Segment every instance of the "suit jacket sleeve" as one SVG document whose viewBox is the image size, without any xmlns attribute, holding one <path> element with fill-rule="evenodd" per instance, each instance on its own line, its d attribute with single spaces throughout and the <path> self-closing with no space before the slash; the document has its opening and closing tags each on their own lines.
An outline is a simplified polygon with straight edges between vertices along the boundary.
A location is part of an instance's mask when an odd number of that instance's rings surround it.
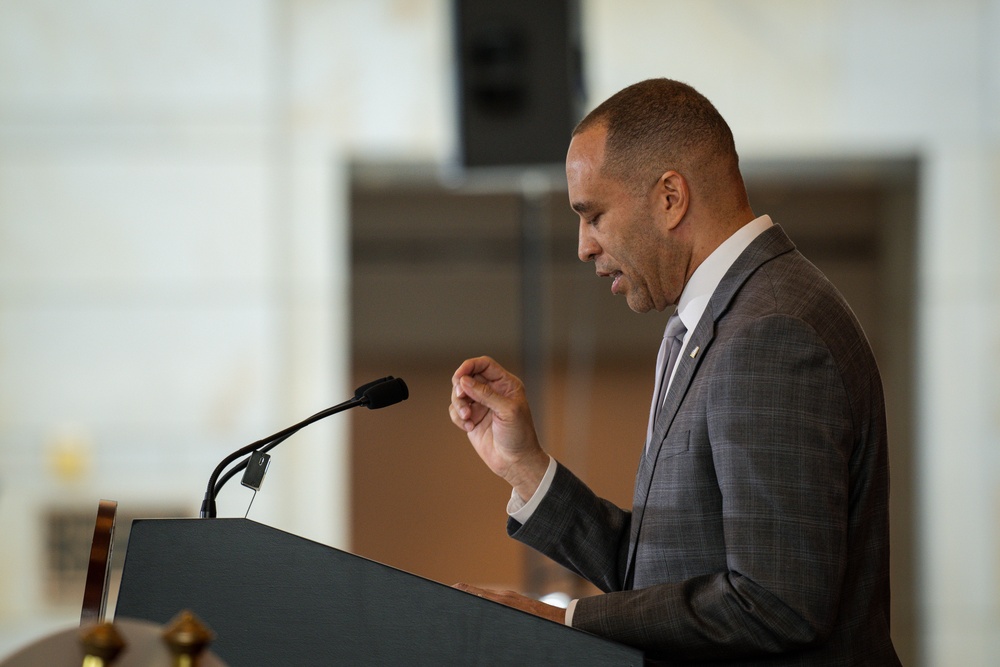
<svg viewBox="0 0 1000 667">
<path fill-rule="evenodd" d="M 514 534 L 550 551 L 610 593 L 579 600 L 573 626 L 639 647 L 655 655 L 696 659 L 760 655 L 804 647 L 822 641 L 835 622 L 846 564 L 849 465 L 854 427 L 848 388 L 827 345 L 809 325 L 791 316 L 774 315 L 752 320 L 715 349 L 711 365 L 699 372 L 703 433 L 690 433 L 691 439 L 707 439 L 703 447 L 658 462 L 640 539 L 654 540 L 638 552 L 636 568 L 661 569 L 660 581 L 636 590 L 622 590 L 624 567 L 622 534 L 628 529 L 627 515 L 602 510 L 589 523 L 586 518 L 598 505 L 588 498 L 579 509 L 567 504 L 587 495 L 574 489 L 552 499 L 559 507 L 541 514 L 548 537 L 539 543 L 536 530 Z M 668 555 L 696 551 L 701 545 L 688 542 L 683 530 L 670 533 L 672 493 L 719 493 L 721 516 L 704 518 L 717 523 L 724 551 L 715 566 L 693 576 L 675 577 Z M 715 480 L 694 479 L 681 484 L 655 485 L 664 465 L 684 465 L 683 456 L 710 455 Z M 611 573 L 595 581 L 592 567 L 607 567 Z M 604 559 L 594 556 L 604 546 Z M 572 553 L 584 552 L 578 562 Z"/>
<path fill-rule="evenodd" d="M 624 587 L 623 577 L 628 551 L 631 513 L 620 509 L 612 503 L 597 496 L 567 468 L 558 464 L 553 482 L 546 496 L 526 524 L 508 519 L 508 534 L 545 554 L 568 569 L 580 575 L 605 592 L 620 590 Z"/>
</svg>

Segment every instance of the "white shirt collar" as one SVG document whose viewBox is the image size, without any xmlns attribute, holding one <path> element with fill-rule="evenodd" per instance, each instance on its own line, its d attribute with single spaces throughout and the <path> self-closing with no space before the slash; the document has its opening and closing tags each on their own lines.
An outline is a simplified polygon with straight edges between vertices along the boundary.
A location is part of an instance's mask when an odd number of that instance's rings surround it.
<svg viewBox="0 0 1000 667">
<path fill-rule="evenodd" d="M 687 329 L 684 339 L 684 346 L 700 320 L 711 298 L 725 274 L 740 255 L 757 236 L 773 225 L 769 215 L 763 215 L 749 222 L 734 233 L 715 249 L 696 270 L 682 292 L 676 312 Z"/>
</svg>

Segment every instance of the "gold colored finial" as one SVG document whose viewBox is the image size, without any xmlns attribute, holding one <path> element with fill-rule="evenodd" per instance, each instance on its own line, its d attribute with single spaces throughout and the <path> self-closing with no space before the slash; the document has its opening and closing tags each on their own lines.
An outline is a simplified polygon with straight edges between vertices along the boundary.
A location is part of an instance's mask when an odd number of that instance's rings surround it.
<svg viewBox="0 0 1000 667">
<path fill-rule="evenodd" d="M 110 622 L 106 622 L 88 627 L 81 632 L 80 639 L 85 651 L 82 667 L 106 667 L 112 663 L 126 645 L 121 636 Z"/>
<path fill-rule="evenodd" d="M 181 612 L 173 619 L 164 632 L 163 637 L 174 657 L 174 667 L 194 667 L 198 656 L 214 639 L 214 635 L 202 621 L 191 612 L 186 610 Z"/>
</svg>

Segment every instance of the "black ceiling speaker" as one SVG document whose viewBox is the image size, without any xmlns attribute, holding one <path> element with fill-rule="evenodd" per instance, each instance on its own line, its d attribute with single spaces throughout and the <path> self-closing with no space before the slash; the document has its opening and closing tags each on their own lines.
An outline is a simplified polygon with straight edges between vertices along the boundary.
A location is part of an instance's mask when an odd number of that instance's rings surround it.
<svg viewBox="0 0 1000 667">
<path fill-rule="evenodd" d="M 563 164 L 572 128 L 579 119 L 583 101 L 579 9 L 577 0 L 454 0 L 456 55 L 459 105 L 460 161 L 465 167 Z"/>
</svg>

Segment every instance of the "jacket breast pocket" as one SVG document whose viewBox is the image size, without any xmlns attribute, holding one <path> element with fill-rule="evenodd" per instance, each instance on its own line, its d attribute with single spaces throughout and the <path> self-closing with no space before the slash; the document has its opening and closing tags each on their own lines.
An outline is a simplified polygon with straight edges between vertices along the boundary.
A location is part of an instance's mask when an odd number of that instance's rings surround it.
<svg viewBox="0 0 1000 667">
<path fill-rule="evenodd" d="M 688 452 L 691 445 L 691 430 L 676 432 L 671 429 L 668 433 L 662 444 L 658 454 L 658 459 L 670 458 Z"/>
</svg>

